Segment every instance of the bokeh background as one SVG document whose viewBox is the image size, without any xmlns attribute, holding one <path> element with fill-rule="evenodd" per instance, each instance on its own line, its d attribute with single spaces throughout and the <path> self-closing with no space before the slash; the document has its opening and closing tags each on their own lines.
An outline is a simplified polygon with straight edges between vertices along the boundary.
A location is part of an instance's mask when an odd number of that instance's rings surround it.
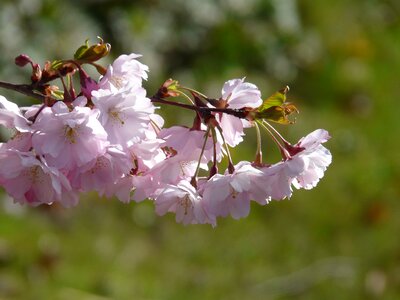
<svg viewBox="0 0 400 300">
<path fill-rule="evenodd" d="M 150 95 L 168 77 L 218 98 L 223 83 L 230 78 L 245 77 L 259 86 L 265 97 L 286 85 L 291 87 L 289 98 L 301 109 L 295 126 L 276 126 L 293 143 L 315 128 L 326 128 L 333 137 L 327 144 L 333 155 L 333 163 L 318 186 L 310 191 L 297 191 L 290 200 L 271 203 L 264 207 L 253 205 L 250 217 L 240 220 L 222 219 L 216 228 L 199 225 L 186 227 L 175 223 L 173 215 L 158 217 L 153 213 L 153 203 L 125 204 L 85 194 L 76 208 L 48 207 L 31 208 L 15 205 L 2 191 L 0 205 L 0 299 L 342 299 L 400 299 L 400 140 L 399 106 L 400 100 L 400 2 L 396 0 L 315 1 L 311 0 L 201 0 L 138 1 L 84 0 L 55 1 L 49 0 L 0 0 L 0 80 L 18 83 L 28 82 L 29 73 L 13 64 L 14 57 L 25 52 L 38 62 L 69 57 L 88 37 L 93 43 L 99 35 L 112 45 L 112 57 L 104 60 L 104 65 L 122 53 L 143 53 L 142 61 L 151 67 L 147 86 Z M 256 147 L 250 131 L 249 138 L 234 154 L 235 159 L 251 159 Z M 167 116 L 168 109 L 163 113 L 169 124 L 178 123 L 189 124 L 191 116 L 184 113 Z M 277 161 L 278 154 L 271 141 L 264 139 L 264 151 L 267 161 Z M 2 89 L 1 94 L 22 104 L 28 104 L 30 100 Z"/>
</svg>

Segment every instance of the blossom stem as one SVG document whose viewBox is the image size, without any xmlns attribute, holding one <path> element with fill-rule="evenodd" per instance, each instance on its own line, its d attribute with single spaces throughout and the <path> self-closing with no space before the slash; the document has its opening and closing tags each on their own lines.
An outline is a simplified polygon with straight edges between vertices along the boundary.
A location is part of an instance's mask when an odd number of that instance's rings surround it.
<svg viewBox="0 0 400 300">
<path fill-rule="evenodd" d="M 99 73 L 104 76 L 106 74 L 107 70 L 107 69 L 102 66 L 98 64 L 93 62 L 89 62 L 90 65 L 94 66 Z"/>
<path fill-rule="evenodd" d="M 256 134 L 257 144 L 256 155 L 255 162 L 256 164 L 261 165 L 262 163 L 262 157 L 261 140 L 261 135 L 259 127 L 257 123 L 258 122 L 255 122 Z"/>
<path fill-rule="evenodd" d="M 284 139 L 282 135 L 270 124 L 267 121 L 263 120 L 263 123 L 267 125 L 281 140 L 285 145 L 289 144 L 290 146 L 290 143 Z"/>
<path fill-rule="evenodd" d="M 159 132 L 160 134 L 161 129 L 157 124 L 155 121 L 150 118 L 150 123 L 154 130 L 158 137 Z"/>
<path fill-rule="evenodd" d="M 286 160 L 291 158 L 291 156 L 287 150 L 283 147 L 275 136 L 271 131 L 263 122 L 257 121 L 267 132 L 271 137 L 279 149 L 283 158 L 284 159 Z"/>
<path fill-rule="evenodd" d="M 218 125 L 217 127 L 221 135 L 225 149 L 226 149 L 228 160 L 228 168 L 229 174 L 233 174 L 234 170 L 235 170 L 231 155 L 227 144 L 223 135 L 223 131 L 221 127 Z"/>
<path fill-rule="evenodd" d="M 67 96 L 68 102 L 72 102 L 72 98 L 73 99 L 71 94 L 70 93 L 69 89 L 68 89 L 63 77 L 59 71 L 58 70 L 59 77 L 64 89 L 64 100 L 67 100 L 65 99 Z"/>
<path fill-rule="evenodd" d="M 215 128 L 212 128 L 213 147 L 213 164 L 210 170 L 209 178 L 210 178 L 216 174 L 217 174 L 218 170 L 217 163 L 217 153 L 216 149 L 217 141 L 216 135 Z"/>
<path fill-rule="evenodd" d="M 210 126 L 206 129 L 205 136 L 201 151 L 198 162 L 195 172 L 191 180 L 191 184 L 196 188 L 197 188 L 197 182 L 196 178 L 197 178 L 201 163 L 202 158 L 206 145 L 208 138 L 208 137 L 210 130 Z"/>
<path fill-rule="evenodd" d="M 181 95 L 185 98 L 193 105 L 194 105 L 194 103 L 192 99 L 185 93 L 181 91 L 179 91 L 180 95 Z"/>
<path fill-rule="evenodd" d="M 67 79 L 67 83 L 69 87 L 69 94 L 71 95 L 72 99 L 75 99 L 76 98 L 76 94 L 73 83 L 72 78 L 72 77 L 69 73 L 66 78 Z"/>
<path fill-rule="evenodd" d="M 206 100 L 207 98 L 207 96 L 206 96 L 200 92 L 193 89 L 187 87 L 179 86 L 179 88 L 185 90 L 196 93 L 197 94 L 205 98 Z"/>
<path fill-rule="evenodd" d="M 29 119 L 33 124 L 36 120 L 36 119 L 42 110 L 46 107 L 47 107 L 47 103 L 43 103 L 45 104 L 42 104 L 38 110 L 35 114 L 35 115 L 29 118 Z"/>
</svg>

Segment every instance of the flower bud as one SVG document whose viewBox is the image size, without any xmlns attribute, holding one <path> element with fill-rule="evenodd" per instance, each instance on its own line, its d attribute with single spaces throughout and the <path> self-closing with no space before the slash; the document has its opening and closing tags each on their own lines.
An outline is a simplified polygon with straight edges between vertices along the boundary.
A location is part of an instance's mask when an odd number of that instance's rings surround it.
<svg viewBox="0 0 400 300">
<path fill-rule="evenodd" d="M 21 54 L 15 58 L 15 63 L 17 66 L 24 67 L 27 63 L 33 64 L 33 62 L 31 58 L 27 55 L 25 54 Z"/>
<path fill-rule="evenodd" d="M 180 95 L 180 93 L 178 89 L 179 85 L 178 81 L 170 78 L 171 79 L 166 80 L 163 84 L 159 89 L 158 94 L 159 97 L 163 98 L 172 97 L 176 97 Z"/>
<path fill-rule="evenodd" d="M 78 48 L 74 55 L 74 59 L 75 59 L 81 62 L 94 62 L 108 55 L 111 49 L 111 45 L 107 43 L 106 42 L 105 44 L 103 40 L 100 40 L 100 42 L 94 45 L 90 46 L 89 45 L 87 40 L 85 45 Z"/>
<path fill-rule="evenodd" d="M 40 81 L 42 77 L 42 71 L 39 65 L 37 64 L 32 64 L 32 72 L 31 79 L 33 83 Z"/>
<path fill-rule="evenodd" d="M 91 93 L 93 90 L 97 90 L 99 88 L 98 83 L 89 76 L 88 75 L 83 69 L 80 69 L 79 72 L 80 77 L 81 89 L 82 93 L 86 98 L 91 99 Z"/>
</svg>

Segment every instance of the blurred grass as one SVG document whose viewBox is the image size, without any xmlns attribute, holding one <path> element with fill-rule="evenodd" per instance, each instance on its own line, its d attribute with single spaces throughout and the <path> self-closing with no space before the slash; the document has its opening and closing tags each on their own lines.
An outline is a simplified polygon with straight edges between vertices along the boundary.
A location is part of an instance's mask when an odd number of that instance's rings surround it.
<svg viewBox="0 0 400 300">
<path fill-rule="evenodd" d="M 29 76 L 12 65 L 13 58 L 21 52 L 29 54 L 38 61 L 68 57 L 87 37 L 94 41 L 97 34 L 113 44 L 112 56 L 132 52 L 142 53 L 151 71 L 147 85 L 150 94 L 167 78 L 171 77 L 218 98 L 224 80 L 245 76 L 260 87 L 265 97 L 287 84 L 291 86 L 290 98 L 299 106 L 301 113 L 295 126 L 278 128 L 293 142 L 316 128 L 327 128 L 333 137 L 327 146 L 333 153 L 333 163 L 318 186 L 310 191 L 297 191 L 289 201 L 272 202 L 265 207 L 253 206 L 249 218 L 237 221 L 230 219 L 220 220 L 217 229 L 206 226 L 183 226 L 176 224 L 172 215 L 160 218 L 154 215 L 152 203 L 125 204 L 84 194 L 77 208 L 48 207 L 32 208 L 16 206 L 4 194 L 0 209 L 0 299 L 326 299 L 396 299 L 400 297 L 400 244 L 397 238 L 400 228 L 400 172 L 398 107 L 400 67 L 400 6 L 398 1 L 364 0 L 319 2 L 308 0 L 155 1 L 97 1 L 5 0 L 0 3 L 0 79 L 23 83 Z M 252 159 L 255 142 L 250 138 L 233 154 L 236 159 Z M 266 161 L 276 162 L 277 154 L 270 140 L 264 139 Z M 173 115 L 167 123 L 191 122 L 187 115 Z M 2 91 L 8 98 L 27 104 L 27 100 L 17 95 Z"/>
</svg>

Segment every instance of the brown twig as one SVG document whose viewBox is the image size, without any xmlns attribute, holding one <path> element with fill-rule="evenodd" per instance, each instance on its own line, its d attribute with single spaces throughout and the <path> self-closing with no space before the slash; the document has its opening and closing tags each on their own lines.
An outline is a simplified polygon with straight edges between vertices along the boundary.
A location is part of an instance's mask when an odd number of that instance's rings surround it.
<svg viewBox="0 0 400 300">
<path fill-rule="evenodd" d="M 200 113 L 201 114 L 205 114 L 213 112 L 216 113 L 223 113 L 235 116 L 239 118 L 246 118 L 246 114 L 247 115 L 245 111 L 240 109 L 219 108 L 211 107 L 200 107 L 192 105 L 169 101 L 159 97 L 155 96 L 154 96 L 150 98 L 153 103 L 157 103 L 175 106 L 195 111 Z"/>
<path fill-rule="evenodd" d="M 21 93 L 28 96 L 39 100 L 42 102 L 44 102 L 46 97 L 43 95 L 34 91 L 31 85 L 23 84 L 14 84 L 1 81 L 0 82 L 0 87 L 3 88 L 16 91 L 17 92 Z"/>
</svg>

